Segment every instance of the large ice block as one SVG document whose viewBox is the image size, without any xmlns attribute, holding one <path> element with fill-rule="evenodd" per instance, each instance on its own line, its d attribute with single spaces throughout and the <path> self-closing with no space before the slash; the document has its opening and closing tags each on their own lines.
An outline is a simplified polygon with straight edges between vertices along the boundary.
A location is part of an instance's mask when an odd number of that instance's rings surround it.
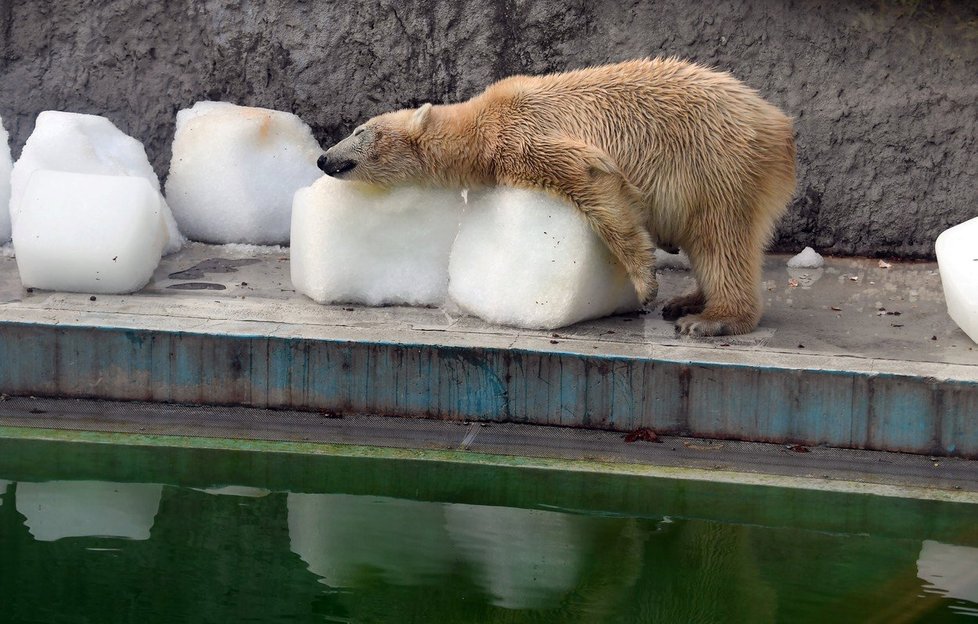
<svg viewBox="0 0 978 624">
<path fill-rule="evenodd" d="M 162 197 L 144 177 L 81 174 L 58 171 L 38 170 L 32 175 L 22 194 L 19 215 L 13 225 L 13 237 L 21 280 L 25 287 L 87 293 L 129 293 L 140 289 L 149 281 L 160 260 L 167 238 Z"/>
<path fill-rule="evenodd" d="M 428 305 L 444 302 L 448 286 L 448 260 L 452 244 L 456 236 L 463 202 L 460 192 L 412 187 L 385 190 L 323 176 L 310 187 L 302 189 L 295 194 L 292 218 L 291 271 L 293 284 L 298 291 L 321 303 L 350 302 L 372 305 L 391 304 Z"/>
<path fill-rule="evenodd" d="M 142 144 L 121 131 L 105 117 L 56 111 L 44 111 L 38 115 L 34 129 L 12 171 L 10 208 L 12 220 L 15 224 L 22 207 L 22 197 L 34 171 L 47 170 L 115 176 L 130 176 L 145 179 L 154 191 L 160 193 L 159 179 L 149 162 Z M 171 253 L 181 248 L 184 242 L 166 202 L 160 202 L 167 235 L 165 253 Z"/>
<path fill-rule="evenodd" d="M 974 341 L 978 344 L 978 217 L 944 231 L 936 240 L 936 252 L 948 313 L 958 326 Z"/>
<path fill-rule="evenodd" d="M 638 297 L 624 270 L 574 206 L 545 192 L 506 188 L 498 188 L 471 194 L 452 253 L 449 268 L 449 295 L 460 307 L 492 323 L 528 328 L 553 329 L 588 319 L 639 309 Z"/>
<path fill-rule="evenodd" d="M 223 102 L 198 102 L 191 108 L 178 112 L 169 174 L 166 184 L 166 197 L 183 232 L 192 240 L 215 243 L 283 244 L 289 241 L 292 198 L 297 190 L 310 184 L 322 175 L 316 164 L 321 151 L 308 126 L 294 114 L 266 109 L 245 107 Z"/>
</svg>

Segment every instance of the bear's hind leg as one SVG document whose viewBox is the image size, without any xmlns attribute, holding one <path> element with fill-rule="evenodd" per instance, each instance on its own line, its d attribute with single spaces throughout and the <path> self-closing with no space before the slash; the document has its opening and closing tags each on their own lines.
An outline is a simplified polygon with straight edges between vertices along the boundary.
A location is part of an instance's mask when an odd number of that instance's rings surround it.
<svg viewBox="0 0 978 624">
<path fill-rule="evenodd" d="M 676 330 L 683 335 L 702 336 L 730 335 L 748 333 L 755 329 L 761 316 L 761 304 L 759 290 L 763 252 L 761 239 L 742 231 L 739 236 L 730 232 L 721 233 L 714 230 L 705 232 L 686 249 L 704 299 L 704 305 L 701 312 L 682 316 L 676 323 Z"/>
</svg>

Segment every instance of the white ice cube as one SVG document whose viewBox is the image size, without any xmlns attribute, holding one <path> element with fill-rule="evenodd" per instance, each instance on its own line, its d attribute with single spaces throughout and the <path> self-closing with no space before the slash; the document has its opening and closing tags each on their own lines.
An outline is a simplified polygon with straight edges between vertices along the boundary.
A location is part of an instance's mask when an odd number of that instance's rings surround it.
<svg viewBox="0 0 978 624">
<path fill-rule="evenodd" d="M 973 341 L 978 342 L 978 217 L 944 231 L 936 240 L 936 253 L 947 307 L 949 315 L 955 322 Z"/>
<path fill-rule="evenodd" d="M 55 111 L 44 111 L 38 115 L 34 129 L 13 169 L 12 175 L 11 218 L 16 224 L 26 186 L 36 170 L 48 170 L 116 176 L 131 176 L 145 179 L 157 194 L 160 188 L 159 180 L 148 160 L 142 143 L 124 133 L 104 117 L 99 116 Z M 163 202 L 161 208 L 167 235 L 165 253 L 171 253 L 181 248 L 184 242 L 168 206 Z"/>
<path fill-rule="evenodd" d="M 787 261 L 788 268 L 802 268 L 815 269 L 823 267 L 824 263 L 823 257 L 810 247 L 805 247 L 802 252 L 794 256 Z"/>
<path fill-rule="evenodd" d="M 11 239 L 10 210 L 10 187 L 12 166 L 8 135 L 3 125 L 2 117 L 0 120 L 0 246 Z"/>
<path fill-rule="evenodd" d="M 192 240 L 215 243 L 283 244 L 289 241 L 291 211 L 293 195 L 298 189 L 309 185 L 322 175 L 316 163 L 321 151 L 308 126 L 293 114 L 265 109 L 244 107 L 222 102 L 200 102 L 178 113 L 169 175 L 166 184 L 166 197 L 183 232 Z"/>
<path fill-rule="evenodd" d="M 451 256 L 449 294 L 462 308 L 492 323 L 528 328 L 553 329 L 588 319 L 638 309 L 639 305 L 636 293 L 624 270 L 574 206 L 548 193 L 518 189 L 499 188 L 471 194 Z"/>
<path fill-rule="evenodd" d="M 140 289 L 149 281 L 160 259 L 168 235 L 163 222 L 164 204 L 158 191 L 143 177 L 82 174 L 57 171 L 39 170 L 32 175 L 23 192 L 19 214 L 13 225 L 13 237 L 21 280 L 24 286 L 50 290 L 96 293 L 129 293 Z"/>
<path fill-rule="evenodd" d="M 448 258 L 456 235 L 463 202 L 458 191 L 409 187 L 386 190 L 323 176 L 315 184 L 296 193 L 292 212 L 291 275 L 296 290 L 321 303 L 353 302 L 371 305 L 392 304 L 429 305 L 444 302 L 448 286 Z"/>
</svg>

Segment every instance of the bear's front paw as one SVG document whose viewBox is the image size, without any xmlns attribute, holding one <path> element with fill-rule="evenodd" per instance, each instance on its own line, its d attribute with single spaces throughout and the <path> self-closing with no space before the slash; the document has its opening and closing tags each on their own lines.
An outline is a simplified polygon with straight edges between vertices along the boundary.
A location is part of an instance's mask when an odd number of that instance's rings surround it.
<svg viewBox="0 0 978 624">
<path fill-rule="evenodd" d="M 642 275 L 637 278 L 633 278 L 633 283 L 639 298 L 640 305 L 644 306 L 652 304 L 656 300 L 658 289 L 658 284 L 653 271 L 647 269 Z"/>
</svg>

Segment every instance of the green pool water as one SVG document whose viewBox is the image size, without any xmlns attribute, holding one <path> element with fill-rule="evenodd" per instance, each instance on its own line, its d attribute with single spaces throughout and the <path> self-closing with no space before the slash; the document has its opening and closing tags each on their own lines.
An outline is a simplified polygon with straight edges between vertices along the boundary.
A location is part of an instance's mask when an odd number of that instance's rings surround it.
<svg viewBox="0 0 978 624">
<path fill-rule="evenodd" d="M 0 622 L 102 623 L 115 622 L 422 622 L 426 623 L 831 622 L 975 622 L 978 615 L 978 509 L 974 505 L 780 488 L 404 458 L 344 457 L 263 450 L 190 448 L 0 439 Z"/>
</svg>

